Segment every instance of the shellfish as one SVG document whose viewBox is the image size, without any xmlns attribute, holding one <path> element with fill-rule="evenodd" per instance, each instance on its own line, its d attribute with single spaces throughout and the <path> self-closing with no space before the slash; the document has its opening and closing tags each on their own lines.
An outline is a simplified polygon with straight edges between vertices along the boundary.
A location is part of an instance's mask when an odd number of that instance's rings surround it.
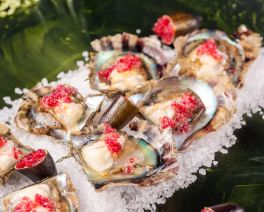
<svg viewBox="0 0 264 212">
<path fill-rule="evenodd" d="M 169 167 L 175 160 L 175 149 L 170 144 L 168 140 L 166 142 L 157 136 L 157 129 L 156 132 L 149 127 L 145 127 L 144 133 L 148 135 L 146 140 L 142 138 L 137 138 L 120 131 L 117 131 L 107 123 L 103 123 L 93 130 L 81 136 L 73 136 L 72 139 L 73 144 L 77 151 L 78 155 L 78 159 L 88 177 L 88 179 L 95 187 L 99 192 L 112 185 L 123 185 L 132 184 L 142 186 L 158 183 L 160 181 L 169 177 L 173 176 L 173 172 L 165 172 L 165 169 Z"/>
<path fill-rule="evenodd" d="M 159 18 L 158 19 L 154 25 L 152 29 L 154 32 L 161 40 L 164 44 L 168 45 L 172 44 L 176 37 L 183 35 L 187 35 L 186 34 L 191 32 L 200 27 L 201 17 L 196 16 L 196 17 L 193 16 L 189 14 L 185 13 L 178 12 L 171 15 L 164 15 Z"/>
<path fill-rule="evenodd" d="M 99 109 L 104 97 L 100 96 L 90 97 L 89 101 L 82 96 L 76 89 L 68 85 L 61 84 L 55 87 L 47 86 L 45 87 L 38 85 L 26 93 L 23 97 L 23 101 L 15 117 L 15 121 L 18 127 L 26 131 L 38 134 L 47 134 L 55 137 L 60 136 L 65 137 L 65 133 L 70 134 L 79 133 L 82 129 L 94 116 Z M 90 101 L 92 97 L 94 101 Z"/>
<path fill-rule="evenodd" d="M 150 83 L 146 86 L 134 92 L 128 94 L 128 99 L 136 105 L 137 105 L 142 116 L 158 127 L 162 130 L 172 129 L 174 139 L 177 149 L 187 148 L 188 138 L 194 136 L 195 133 L 203 128 L 212 120 L 217 109 L 217 100 L 213 89 L 207 84 L 201 81 L 190 78 L 184 78 L 171 77 L 167 78 L 164 78 L 158 81 Z"/>
<path fill-rule="evenodd" d="M 21 189 L 12 193 L 5 195 L 0 201 L 0 211 L 4 212 L 15 211 L 28 211 L 58 212 L 61 211 L 77 212 L 79 207 L 78 199 L 75 193 L 75 190 L 69 178 L 66 174 L 61 174 L 41 182 Z"/>
<path fill-rule="evenodd" d="M 51 156 L 48 151 L 40 149 L 36 151 L 29 147 L 23 146 L 11 133 L 6 125 L 0 123 L 0 184 L 6 182 L 9 176 L 12 172 L 16 170 L 30 179 L 35 182 L 43 179 L 49 177 L 51 177 L 57 174 L 56 166 Z"/>
<path fill-rule="evenodd" d="M 89 77 L 91 87 L 104 93 L 110 96 L 117 93 L 124 93 L 135 89 L 144 85 L 147 81 L 159 79 L 162 74 L 162 71 L 171 58 L 167 56 L 165 50 L 161 48 L 159 41 L 149 38 L 140 38 L 132 34 L 125 33 L 104 37 L 91 43 L 92 48 L 98 53 L 92 53 L 89 65 L 90 70 Z"/>
<path fill-rule="evenodd" d="M 251 32 L 246 28 L 240 27 L 237 34 L 237 38 L 242 38 L 239 40 L 231 40 L 224 32 L 217 30 L 207 30 L 209 29 L 198 30 L 184 37 L 180 37 L 175 40 L 174 45 L 177 52 L 177 62 L 180 66 L 180 75 L 191 75 L 212 84 L 218 84 L 219 90 L 221 85 L 220 81 L 225 84 L 231 83 L 236 87 L 241 87 L 241 83 L 243 82 L 243 77 L 248 67 L 244 64 L 255 59 L 259 52 L 261 44 L 261 37 L 256 33 Z M 249 42 L 253 44 L 249 49 Z M 242 33 L 243 29 L 245 33 Z"/>
</svg>

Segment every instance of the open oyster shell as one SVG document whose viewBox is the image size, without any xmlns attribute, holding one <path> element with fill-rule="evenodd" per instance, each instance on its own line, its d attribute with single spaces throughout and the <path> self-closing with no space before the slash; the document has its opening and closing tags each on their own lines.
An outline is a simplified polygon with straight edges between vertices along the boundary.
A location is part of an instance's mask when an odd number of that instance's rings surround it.
<svg viewBox="0 0 264 212">
<path fill-rule="evenodd" d="M 9 176 L 14 169 L 17 162 L 26 154 L 33 150 L 29 147 L 26 147 L 21 144 L 12 134 L 6 125 L 0 123 L 0 185 L 6 182 Z"/>
<path fill-rule="evenodd" d="M 218 81 L 220 81 L 232 84 L 236 87 L 242 87 L 244 75 L 248 69 L 249 64 L 256 58 L 259 53 L 262 39 L 260 35 L 249 30 L 245 26 L 241 26 L 235 34 L 237 40 L 231 40 L 224 32 L 217 30 L 212 30 L 204 29 L 196 31 L 183 37 L 180 37 L 175 40 L 174 45 L 177 52 L 177 60 L 174 62 L 180 65 L 179 75 L 191 75 L 210 83 L 214 84 Z M 169 72 L 172 70 L 169 67 Z"/>
<path fill-rule="evenodd" d="M 159 79 L 162 74 L 162 70 L 166 67 L 166 65 L 171 58 L 167 55 L 165 50 L 161 48 L 161 45 L 159 41 L 153 38 L 140 38 L 132 34 L 125 33 L 121 34 L 117 34 L 113 36 L 107 36 L 96 40 L 91 43 L 92 48 L 97 52 L 92 54 L 88 65 L 90 69 L 89 78 L 90 84 L 92 88 L 105 93 L 109 96 L 118 93 L 124 93 L 126 92 L 142 86 L 148 81 L 153 79 L 155 80 Z M 172 52 L 172 49 L 166 50 Z"/>
<path fill-rule="evenodd" d="M 74 88 L 68 85 L 59 85 L 56 87 L 38 85 L 26 93 L 23 97 L 23 101 L 15 117 L 15 121 L 18 127 L 26 131 L 38 134 L 43 134 L 50 135 L 54 137 L 66 137 L 67 134 L 79 133 L 82 129 L 95 115 L 100 108 L 100 106 L 104 98 L 103 96 L 97 96 L 85 98 Z"/>
<path fill-rule="evenodd" d="M 75 212 L 79 211 L 78 199 L 75 193 L 75 190 L 69 178 L 66 174 L 60 174 L 54 177 L 33 185 L 25 187 L 19 190 L 9 194 L 1 198 L 0 203 L 0 211 L 4 212 L 8 212 L 12 211 L 16 209 L 25 208 L 29 209 L 28 211 L 37 210 L 35 211 L 51 212 L 60 212 L 64 211 Z"/>
<path fill-rule="evenodd" d="M 142 116 L 157 126 L 161 130 L 172 130 L 173 136 L 175 143 L 177 149 L 185 149 L 190 143 L 190 139 L 208 124 L 214 117 L 218 104 L 217 99 L 213 90 L 209 85 L 201 81 L 190 78 L 167 77 L 155 82 L 152 82 L 138 90 L 128 94 L 128 99 L 136 105 L 137 105 Z"/>
<path fill-rule="evenodd" d="M 97 191 L 101 191 L 110 186 L 132 185 L 145 186 L 153 185 L 173 176 L 178 168 L 175 167 L 170 169 L 170 167 L 175 161 L 175 149 L 170 136 L 166 137 L 160 134 L 158 130 L 147 123 L 141 124 L 141 136 L 135 137 L 121 131 L 117 131 L 105 122 L 89 132 L 79 136 L 72 136 L 72 142 L 78 154 L 78 160 L 82 166 L 84 171 L 87 175 L 88 179 L 94 186 Z"/>
</svg>

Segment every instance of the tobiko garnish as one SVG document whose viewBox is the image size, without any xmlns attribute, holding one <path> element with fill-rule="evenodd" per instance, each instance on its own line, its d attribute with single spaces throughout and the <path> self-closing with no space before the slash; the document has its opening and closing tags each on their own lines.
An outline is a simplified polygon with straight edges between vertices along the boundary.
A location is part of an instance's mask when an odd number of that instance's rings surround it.
<svg viewBox="0 0 264 212">
<path fill-rule="evenodd" d="M 39 194 L 36 194 L 34 200 L 32 200 L 28 197 L 26 196 L 22 197 L 20 201 L 15 207 L 13 211 L 16 212 L 30 212 L 37 211 L 33 209 L 35 209 L 39 207 L 43 207 L 43 208 L 47 209 L 48 212 L 53 212 L 55 208 L 54 205 L 54 203 L 47 197 L 43 196 Z"/>
<path fill-rule="evenodd" d="M 167 15 L 164 15 L 158 19 L 154 25 L 152 29 L 157 36 L 161 38 L 162 42 L 169 45 L 174 41 L 175 33 L 175 29 L 174 24 L 171 18 Z"/>
<path fill-rule="evenodd" d="M 106 144 L 108 149 L 112 154 L 116 153 L 117 155 L 121 150 L 122 146 L 121 145 L 118 141 L 118 140 L 120 137 L 120 136 L 116 131 L 116 129 L 112 128 L 110 124 L 106 123 L 104 125 L 104 135 L 105 133 L 104 141 Z"/>
<path fill-rule="evenodd" d="M 224 57 L 218 52 L 217 47 L 217 45 L 215 41 L 215 40 L 212 39 L 208 39 L 208 40 L 204 42 L 198 47 L 197 51 L 197 55 L 200 56 L 205 55 L 203 54 L 209 55 L 215 59 L 216 60 L 220 60 Z"/>
<path fill-rule="evenodd" d="M 118 61 L 116 62 L 111 66 L 106 69 L 102 70 L 101 69 L 98 73 L 99 78 L 104 81 L 108 81 L 110 78 L 111 73 L 115 70 L 120 73 L 123 72 L 131 70 L 133 68 L 140 68 L 142 64 L 141 60 L 137 55 L 127 54 L 118 59 Z"/>
<path fill-rule="evenodd" d="M 0 136 L 0 149 L 3 147 L 7 144 L 7 140 L 2 136 Z"/>
<path fill-rule="evenodd" d="M 44 159 L 46 155 L 46 152 L 44 150 L 40 149 L 36 150 L 38 151 L 33 151 L 26 155 L 16 164 L 16 168 L 19 169 L 27 168 L 32 167 L 36 165 Z"/>
<path fill-rule="evenodd" d="M 173 109 L 174 113 L 173 119 L 166 116 L 162 117 L 160 121 L 161 123 L 161 129 L 165 129 L 169 127 L 174 129 L 181 133 L 183 133 L 188 132 L 191 128 L 189 121 L 189 120 L 195 112 L 199 109 L 204 107 L 191 93 L 187 92 L 182 95 L 182 98 L 180 102 L 172 102 L 171 107 Z"/>
<path fill-rule="evenodd" d="M 210 208 L 205 207 L 205 208 L 202 209 L 201 212 L 214 212 L 214 210 Z"/>
<path fill-rule="evenodd" d="M 13 157 L 15 160 L 19 160 L 22 155 L 22 154 L 21 150 L 14 146 L 12 150 L 13 156 Z"/>
<path fill-rule="evenodd" d="M 62 85 L 58 85 L 50 94 L 43 97 L 40 101 L 40 106 L 46 108 L 52 108 L 58 106 L 62 103 L 72 103 L 72 98 L 70 97 L 76 93 L 76 89 L 68 86 Z"/>
</svg>

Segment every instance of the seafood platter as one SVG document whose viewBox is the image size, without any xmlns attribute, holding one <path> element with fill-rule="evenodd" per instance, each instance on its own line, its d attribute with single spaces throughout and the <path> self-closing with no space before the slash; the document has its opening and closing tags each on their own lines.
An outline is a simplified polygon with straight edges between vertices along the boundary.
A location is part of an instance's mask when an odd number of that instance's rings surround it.
<svg viewBox="0 0 264 212">
<path fill-rule="evenodd" d="M 160 16 L 151 28 L 155 34 L 145 37 L 125 32 L 101 37 L 91 42 L 92 51 L 83 53 L 84 61 L 79 61 L 77 70 L 59 74 L 57 81 L 49 82 L 45 79 L 30 89 L 20 90 L 21 98 L 16 100 L 5 99 L 9 106 L 1 109 L 0 143 L 0 212 L 22 212 L 39 211 L 43 212 L 76 211 L 114 211 L 155 210 L 155 203 L 161 204 L 178 189 L 186 187 L 197 179 L 196 173 L 205 174 L 204 166 L 209 167 L 218 162 L 213 160 L 216 152 L 224 152 L 236 142 L 232 130 L 241 127 L 242 115 L 250 110 L 264 105 L 263 95 L 254 102 L 247 102 L 246 97 L 253 91 L 263 93 L 263 84 L 258 89 L 248 86 L 248 78 L 255 80 L 264 75 L 257 69 L 264 61 L 260 59 L 262 39 L 259 34 L 242 25 L 231 35 L 217 29 L 200 29 L 201 18 L 184 13 Z"/>
</svg>

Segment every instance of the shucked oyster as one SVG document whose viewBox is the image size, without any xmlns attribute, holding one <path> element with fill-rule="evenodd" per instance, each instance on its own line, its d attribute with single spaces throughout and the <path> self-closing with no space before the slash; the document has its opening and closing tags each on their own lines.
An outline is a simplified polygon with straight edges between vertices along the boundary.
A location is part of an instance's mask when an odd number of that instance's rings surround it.
<svg viewBox="0 0 264 212">
<path fill-rule="evenodd" d="M 133 90 L 142 86 L 148 81 L 152 79 L 156 80 L 160 77 L 162 70 L 166 65 L 169 60 L 164 51 L 160 46 L 159 41 L 149 38 L 140 38 L 135 35 L 124 33 L 111 36 L 104 37 L 99 40 L 95 40 L 91 44 L 93 48 L 97 53 L 92 54 L 89 65 L 90 71 L 89 77 L 92 88 L 106 93 L 110 95 L 117 92 L 124 93 Z"/>
<path fill-rule="evenodd" d="M 15 118 L 15 121 L 18 127 L 27 131 L 38 134 L 47 134 L 55 136 L 55 137 L 66 132 L 72 134 L 81 132 L 81 130 L 92 118 L 99 109 L 103 98 L 102 96 L 94 97 L 94 101 L 89 101 L 89 106 L 86 99 L 74 88 L 68 85 L 59 85 L 55 87 L 47 86 L 45 87 L 37 86 L 24 95 L 24 99 Z"/>
<path fill-rule="evenodd" d="M 186 35 L 186 34 L 191 32 L 196 29 L 200 26 L 201 17 L 195 17 L 190 14 L 179 12 L 169 15 L 164 15 L 158 18 L 152 29 L 156 35 L 160 38 L 162 42 L 168 45 L 172 44 L 175 38 L 182 35 Z"/>
<path fill-rule="evenodd" d="M 40 149 L 36 151 L 29 147 L 24 146 L 12 135 L 6 125 L 0 124 L 0 184 L 6 182 L 11 172 L 16 170 L 30 179 L 35 182 L 43 179 L 49 177 L 51 177 L 57 174 L 56 166 L 50 154 L 46 150 Z"/>
<path fill-rule="evenodd" d="M 177 62 L 180 66 L 180 75 L 192 75 L 213 85 L 217 84 L 217 89 L 223 91 L 223 87 L 225 87 L 229 84 L 232 84 L 236 87 L 242 85 L 243 80 L 243 76 L 247 70 L 249 65 L 257 56 L 259 52 L 261 44 L 261 38 L 259 34 L 251 32 L 244 26 L 239 28 L 238 32 L 236 34 L 236 38 L 239 40 L 233 41 L 224 32 L 217 30 L 198 30 L 184 37 L 180 37 L 175 41 L 174 46 L 178 54 Z"/>
<path fill-rule="evenodd" d="M 26 211 L 49 212 L 62 212 L 66 211 L 73 212 L 78 212 L 78 199 L 75 193 L 75 190 L 70 180 L 66 174 L 60 174 L 55 177 L 46 180 L 37 184 L 32 185 L 21 189 L 5 196 L 0 200 L 0 212 L 15 212 Z"/>
<path fill-rule="evenodd" d="M 8 177 L 14 169 L 17 162 L 26 154 L 32 150 L 31 148 L 23 146 L 11 133 L 7 127 L 6 125 L 0 124 L 0 184 L 5 182 L 8 178 Z"/>
<path fill-rule="evenodd" d="M 152 131 L 150 127 L 145 127 L 144 133 L 148 134 L 148 141 L 130 136 L 124 132 L 120 132 L 113 128 L 107 123 L 105 123 L 100 125 L 94 130 L 81 136 L 73 136 L 72 141 L 78 153 L 79 159 L 78 159 L 83 167 L 84 171 L 88 175 L 88 180 L 92 182 L 96 189 L 102 190 L 112 184 L 119 185 L 132 184 L 144 186 L 157 183 L 162 180 L 172 176 L 173 172 L 162 172 L 175 161 L 175 150 L 168 140 L 166 141 L 162 140 L 157 136 L 157 132 Z"/>
<path fill-rule="evenodd" d="M 217 100 L 213 90 L 209 85 L 201 81 L 190 78 L 186 78 L 168 77 L 155 82 L 150 83 L 146 86 L 134 92 L 128 94 L 128 99 L 138 106 L 139 110 L 143 116 L 157 126 L 162 130 L 168 129 L 172 129 L 174 139 L 177 148 L 186 148 L 189 139 L 188 138 L 207 125 L 212 120 L 217 109 Z"/>
</svg>

